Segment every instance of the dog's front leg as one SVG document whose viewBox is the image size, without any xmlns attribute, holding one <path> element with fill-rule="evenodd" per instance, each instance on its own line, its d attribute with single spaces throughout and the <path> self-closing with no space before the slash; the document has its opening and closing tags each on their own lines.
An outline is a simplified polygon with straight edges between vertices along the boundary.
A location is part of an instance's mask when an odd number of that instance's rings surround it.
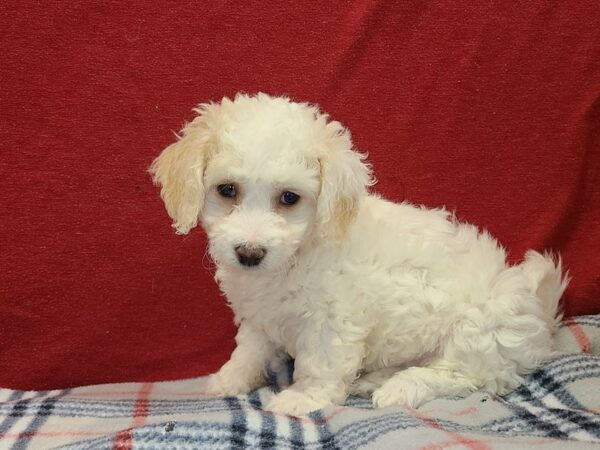
<svg viewBox="0 0 600 450">
<path fill-rule="evenodd" d="M 335 333 L 325 328 L 311 334 L 307 333 L 307 337 L 301 340 L 305 344 L 298 346 L 294 369 L 293 383 L 290 387 L 275 395 L 266 406 L 266 410 L 278 413 L 296 416 L 304 415 L 312 411 L 344 402 L 349 384 L 354 380 L 360 368 L 364 353 L 364 346 L 361 341 L 356 341 L 342 334 Z"/>
<path fill-rule="evenodd" d="M 244 394 L 264 384 L 264 370 L 268 361 L 275 356 L 275 347 L 265 334 L 246 321 L 242 320 L 236 336 L 237 347 L 233 352 L 228 362 L 223 365 L 219 371 L 209 376 L 202 388 L 202 394 L 209 396 L 224 396 Z"/>
</svg>

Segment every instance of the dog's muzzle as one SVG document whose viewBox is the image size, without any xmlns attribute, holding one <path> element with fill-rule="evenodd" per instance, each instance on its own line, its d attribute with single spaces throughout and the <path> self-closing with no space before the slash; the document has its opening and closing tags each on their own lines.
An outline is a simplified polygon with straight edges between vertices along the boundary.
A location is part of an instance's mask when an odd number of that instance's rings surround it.
<svg viewBox="0 0 600 450">
<path fill-rule="evenodd" d="M 259 265 L 262 260 L 266 254 L 266 249 L 259 247 L 249 247 L 242 245 L 235 247 L 235 252 L 237 256 L 238 261 L 243 265 L 248 267 L 255 266 Z"/>
</svg>

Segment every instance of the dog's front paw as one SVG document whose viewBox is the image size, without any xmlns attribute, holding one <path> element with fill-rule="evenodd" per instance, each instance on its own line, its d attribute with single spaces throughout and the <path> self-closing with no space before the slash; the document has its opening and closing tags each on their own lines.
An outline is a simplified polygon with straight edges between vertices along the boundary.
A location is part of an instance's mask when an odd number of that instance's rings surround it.
<svg viewBox="0 0 600 450">
<path fill-rule="evenodd" d="M 252 390 L 258 384 L 253 380 L 245 380 L 243 376 L 229 376 L 221 372 L 218 372 L 209 376 L 201 387 L 200 391 L 202 395 L 212 397 L 232 396 L 245 394 Z"/>
<path fill-rule="evenodd" d="M 417 381 L 406 378 L 395 377 L 390 379 L 379 388 L 374 391 L 372 395 L 372 401 L 374 406 L 380 408 L 392 406 L 401 406 L 417 408 L 434 397 L 432 390 L 422 382 Z"/>
<path fill-rule="evenodd" d="M 301 392 L 295 391 L 290 389 L 286 389 L 278 394 L 274 395 L 267 405 L 265 409 L 271 412 L 293 416 L 302 416 L 314 411 L 331 405 L 330 403 L 316 400 Z"/>
</svg>

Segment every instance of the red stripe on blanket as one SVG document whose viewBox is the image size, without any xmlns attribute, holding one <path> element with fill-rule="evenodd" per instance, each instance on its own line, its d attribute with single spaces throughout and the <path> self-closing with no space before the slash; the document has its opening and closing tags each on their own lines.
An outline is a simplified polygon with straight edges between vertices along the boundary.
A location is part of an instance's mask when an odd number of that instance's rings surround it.
<svg viewBox="0 0 600 450">
<path fill-rule="evenodd" d="M 428 409 L 426 413 L 431 414 L 439 415 L 440 413 L 448 415 L 457 416 L 466 416 L 474 413 L 479 409 L 475 406 L 470 406 L 470 407 L 457 411 L 453 411 L 446 409 L 439 408 L 433 409 Z"/>
<path fill-rule="evenodd" d="M 485 443 L 481 441 L 463 436 L 459 433 L 448 430 L 441 426 L 439 422 L 412 408 L 408 408 L 409 412 L 429 426 L 435 429 L 445 432 L 452 440 L 446 443 L 432 444 L 422 447 L 421 450 L 436 450 L 458 445 L 466 447 L 473 450 L 491 450 L 491 447 Z"/>
<path fill-rule="evenodd" d="M 571 318 L 566 318 L 563 323 L 569 330 L 575 339 L 583 353 L 591 353 L 591 343 L 589 338 L 585 332 L 580 325 Z"/>
<path fill-rule="evenodd" d="M 139 390 L 134 409 L 132 424 L 130 428 L 118 432 L 115 438 L 113 449 L 116 450 L 128 450 L 132 448 L 133 440 L 133 431 L 135 427 L 145 424 L 148 416 L 149 408 L 149 397 L 154 383 L 144 383 Z"/>
</svg>

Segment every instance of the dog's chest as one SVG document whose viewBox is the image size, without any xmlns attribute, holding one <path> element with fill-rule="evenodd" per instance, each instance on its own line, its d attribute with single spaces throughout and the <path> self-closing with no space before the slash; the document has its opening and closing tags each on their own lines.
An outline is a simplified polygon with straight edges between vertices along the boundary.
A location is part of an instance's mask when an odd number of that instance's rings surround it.
<svg viewBox="0 0 600 450">
<path fill-rule="evenodd" d="M 282 348 L 291 355 L 295 355 L 296 340 L 304 328 L 304 319 L 308 312 L 308 307 L 302 299 L 306 297 L 306 293 L 298 289 L 292 289 L 285 282 L 280 283 L 247 277 L 242 277 L 235 280 L 222 281 L 221 287 L 226 295 L 238 323 L 242 320 L 246 320 L 265 333 L 273 343 Z"/>
</svg>

